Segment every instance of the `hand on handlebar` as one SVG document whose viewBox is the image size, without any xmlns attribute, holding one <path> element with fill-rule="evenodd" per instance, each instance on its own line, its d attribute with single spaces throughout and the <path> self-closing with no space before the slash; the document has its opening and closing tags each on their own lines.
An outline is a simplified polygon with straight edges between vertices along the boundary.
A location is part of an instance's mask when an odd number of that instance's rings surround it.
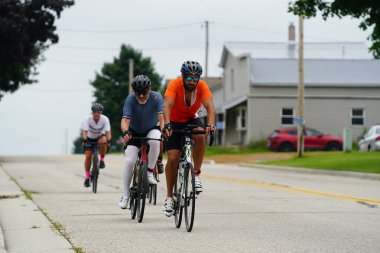
<svg viewBox="0 0 380 253">
<path fill-rule="evenodd" d="M 165 139 L 166 138 L 167 138 L 172 135 L 172 130 L 171 125 L 170 123 L 166 123 L 164 126 L 163 130 L 162 128 L 162 133 Z"/>
<path fill-rule="evenodd" d="M 127 130 L 123 132 L 123 139 L 126 143 L 127 142 L 132 138 L 132 133 L 128 130 Z"/>
<path fill-rule="evenodd" d="M 205 130 L 206 134 L 207 137 L 210 133 L 214 133 L 216 129 L 214 125 L 207 125 Z"/>
</svg>

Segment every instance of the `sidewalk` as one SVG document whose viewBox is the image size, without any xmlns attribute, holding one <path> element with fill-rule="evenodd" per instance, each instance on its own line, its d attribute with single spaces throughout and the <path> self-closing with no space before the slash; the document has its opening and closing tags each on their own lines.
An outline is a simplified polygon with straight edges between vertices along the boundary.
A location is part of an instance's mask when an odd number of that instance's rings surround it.
<svg viewBox="0 0 380 253">
<path fill-rule="evenodd" d="M 74 252 L 69 242 L 58 232 L 52 229 L 52 225 L 46 217 L 31 200 L 27 199 L 16 183 L 12 180 L 0 164 L 0 253 L 31 253 L 56 252 L 63 253 Z"/>
</svg>

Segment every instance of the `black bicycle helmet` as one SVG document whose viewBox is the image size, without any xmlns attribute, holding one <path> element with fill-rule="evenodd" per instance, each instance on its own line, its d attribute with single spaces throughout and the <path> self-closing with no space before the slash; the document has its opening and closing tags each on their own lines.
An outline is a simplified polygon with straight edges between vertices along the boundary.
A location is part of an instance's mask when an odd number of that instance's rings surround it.
<svg viewBox="0 0 380 253">
<path fill-rule="evenodd" d="M 183 63 L 181 69 L 181 73 L 184 75 L 197 75 L 199 76 L 203 73 L 201 65 L 197 62 L 193 61 L 187 61 Z"/>
<path fill-rule="evenodd" d="M 133 80 L 131 85 L 133 90 L 137 93 L 139 93 L 143 92 L 151 87 L 151 82 L 149 78 L 147 76 L 143 75 L 137 75 Z"/>
<path fill-rule="evenodd" d="M 99 103 L 94 103 L 91 108 L 92 112 L 102 112 L 103 110 L 103 106 Z"/>
</svg>

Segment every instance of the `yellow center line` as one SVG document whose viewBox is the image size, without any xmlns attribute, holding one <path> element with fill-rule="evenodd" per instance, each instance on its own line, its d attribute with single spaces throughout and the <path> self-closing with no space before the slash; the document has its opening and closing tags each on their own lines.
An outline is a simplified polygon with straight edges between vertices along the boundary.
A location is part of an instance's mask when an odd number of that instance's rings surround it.
<svg viewBox="0 0 380 253">
<path fill-rule="evenodd" d="M 294 192 L 327 197 L 338 199 L 358 202 L 362 202 L 370 204 L 380 205 L 380 200 L 374 199 L 363 198 L 351 196 L 342 195 L 330 193 L 311 190 L 293 187 L 289 186 L 285 186 L 260 182 L 251 181 L 240 179 L 226 177 L 222 176 L 218 176 L 207 174 L 202 174 L 203 177 L 213 179 L 242 184 L 260 187 L 279 190 L 284 190 L 290 192 Z"/>
</svg>

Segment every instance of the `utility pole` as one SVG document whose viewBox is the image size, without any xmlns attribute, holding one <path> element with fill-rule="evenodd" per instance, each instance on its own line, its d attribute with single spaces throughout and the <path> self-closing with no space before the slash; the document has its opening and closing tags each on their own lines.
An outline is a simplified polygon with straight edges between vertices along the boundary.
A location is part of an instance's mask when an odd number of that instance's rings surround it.
<svg viewBox="0 0 380 253">
<path fill-rule="evenodd" d="M 65 129 L 65 154 L 68 154 L 68 129 Z"/>
<path fill-rule="evenodd" d="M 298 157 L 302 157 L 304 153 L 304 110 L 303 112 L 304 103 L 303 105 L 304 99 L 304 82 L 303 73 L 304 75 L 303 66 L 303 18 L 300 14 L 299 19 L 299 45 L 298 68 L 298 118 L 300 119 L 298 123 L 297 147 L 297 151 Z"/>
<path fill-rule="evenodd" d="M 134 66 L 134 61 L 133 59 L 129 59 L 129 94 L 132 93 L 132 86 L 131 86 L 133 78 Z"/>
<path fill-rule="evenodd" d="M 206 20 L 205 23 L 206 39 L 206 43 L 205 47 L 206 45 L 205 52 L 205 79 L 207 82 L 208 74 L 208 59 L 209 43 L 209 21 Z"/>
</svg>

